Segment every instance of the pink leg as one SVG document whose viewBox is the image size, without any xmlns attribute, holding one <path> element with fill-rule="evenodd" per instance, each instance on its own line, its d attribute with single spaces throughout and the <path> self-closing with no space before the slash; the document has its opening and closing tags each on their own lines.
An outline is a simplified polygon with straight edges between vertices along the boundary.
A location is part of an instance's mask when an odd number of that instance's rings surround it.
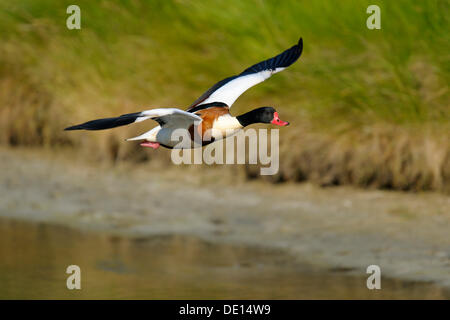
<svg viewBox="0 0 450 320">
<path fill-rule="evenodd" d="M 157 149 L 160 145 L 159 143 L 155 142 L 149 142 L 147 141 L 140 144 L 140 145 L 144 147 L 149 147 L 155 149 Z"/>
</svg>

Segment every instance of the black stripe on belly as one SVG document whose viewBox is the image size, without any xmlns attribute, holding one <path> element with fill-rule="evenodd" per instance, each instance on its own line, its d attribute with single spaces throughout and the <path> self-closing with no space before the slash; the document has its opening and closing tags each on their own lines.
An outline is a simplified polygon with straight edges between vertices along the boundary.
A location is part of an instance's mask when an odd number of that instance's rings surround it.
<svg viewBox="0 0 450 320">
<path fill-rule="evenodd" d="M 213 103 L 202 104 L 194 107 L 187 110 L 187 112 L 193 113 L 198 111 L 201 110 L 212 107 L 228 107 L 228 105 L 222 102 L 211 102 Z"/>
</svg>

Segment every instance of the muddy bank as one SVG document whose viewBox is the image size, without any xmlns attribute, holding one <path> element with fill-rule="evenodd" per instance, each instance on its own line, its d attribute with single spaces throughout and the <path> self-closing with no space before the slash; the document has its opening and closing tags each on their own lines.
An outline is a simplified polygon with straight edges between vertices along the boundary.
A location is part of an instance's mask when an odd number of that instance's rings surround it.
<svg viewBox="0 0 450 320">
<path fill-rule="evenodd" d="M 71 152 L 47 153 L 33 151 L 1 149 L 0 154 L 1 177 L 0 182 L 0 212 L 2 216 L 74 226 L 78 228 L 108 231 L 136 237 L 161 234 L 194 235 L 212 241 L 255 245 L 267 248 L 280 248 L 289 252 L 296 261 L 316 267 L 364 275 L 367 266 L 373 264 L 380 265 L 383 275 L 401 279 L 431 281 L 441 286 L 450 287 L 450 210 L 450 197 L 441 194 L 425 193 L 405 193 L 357 190 L 343 187 L 326 189 L 319 189 L 310 185 L 272 185 L 256 182 L 244 183 L 230 175 L 223 179 L 219 168 L 200 174 L 194 169 L 169 166 L 163 167 L 146 164 L 135 166 L 124 164 L 113 167 L 104 165 L 95 166 L 78 159 Z"/>
</svg>

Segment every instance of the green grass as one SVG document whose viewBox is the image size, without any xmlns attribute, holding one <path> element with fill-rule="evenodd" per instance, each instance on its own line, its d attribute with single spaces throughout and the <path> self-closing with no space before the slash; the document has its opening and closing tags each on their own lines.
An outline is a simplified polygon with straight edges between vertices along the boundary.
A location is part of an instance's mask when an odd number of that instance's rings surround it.
<svg viewBox="0 0 450 320">
<path fill-rule="evenodd" d="M 0 46 L 0 122 L 1 142 L 16 144 L 70 144 L 81 147 L 117 136 L 118 132 L 99 135 L 92 141 L 81 135 L 68 135 L 60 130 L 65 126 L 92 118 L 119 114 L 160 106 L 186 107 L 211 85 L 226 77 L 240 72 L 251 64 L 272 56 L 291 46 L 302 36 L 304 40 L 304 51 L 300 60 L 288 69 L 245 93 L 232 109 L 237 114 L 262 105 L 273 105 L 294 124 L 285 135 L 310 134 L 349 137 L 380 127 L 410 132 L 412 141 L 448 134 L 450 127 L 450 94 L 448 89 L 450 70 L 450 6 L 448 1 L 375 1 L 381 8 L 381 30 L 367 30 L 366 25 L 366 7 L 374 1 L 261 1 L 77 1 L 82 15 L 82 30 L 68 30 L 65 23 L 67 6 L 74 1 L 29 0 L 15 1 L 0 0 L 0 32 L 2 39 Z"/>
</svg>

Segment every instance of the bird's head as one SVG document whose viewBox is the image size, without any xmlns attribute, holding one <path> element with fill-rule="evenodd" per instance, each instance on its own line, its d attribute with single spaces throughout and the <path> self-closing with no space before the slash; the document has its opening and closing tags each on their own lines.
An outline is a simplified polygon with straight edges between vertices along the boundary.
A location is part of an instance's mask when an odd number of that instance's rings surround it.
<svg viewBox="0 0 450 320">
<path fill-rule="evenodd" d="M 244 127 L 251 124 L 256 123 L 262 123 L 273 124 L 281 126 L 286 126 L 290 123 L 282 120 L 281 121 L 277 111 L 273 107 L 269 107 L 261 107 L 253 110 L 249 112 L 237 117 L 238 120 Z"/>
</svg>

